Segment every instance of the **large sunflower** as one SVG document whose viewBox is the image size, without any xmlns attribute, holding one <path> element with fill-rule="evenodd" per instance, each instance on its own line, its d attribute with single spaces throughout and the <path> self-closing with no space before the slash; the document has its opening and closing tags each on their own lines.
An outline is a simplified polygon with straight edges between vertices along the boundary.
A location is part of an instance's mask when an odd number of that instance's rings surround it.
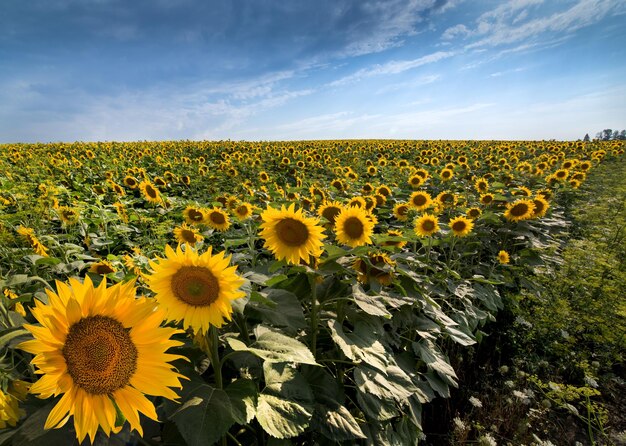
<svg viewBox="0 0 626 446">
<path fill-rule="evenodd" d="M 159 191 L 150 181 L 144 180 L 139 184 L 139 188 L 143 196 L 148 202 L 157 204 L 161 202 L 161 196 Z"/>
<path fill-rule="evenodd" d="M 337 241 L 354 248 L 363 245 L 372 243 L 370 236 L 372 235 L 375 223 L 375 219 L 362 208 L 355 206 L 344 208 L 336 218 L 335 223 L 335 230 Z"/>
<path fill-rule="evenodd" d="M 190 248 L 183 251 L 180 246 L 175 251 L 168 245 L 165 249 L 166 257 L 150 262 L 152 273 L 145 277 L 160 306 L 166 310 L 168 321 L 182 321 L 185 328 L 191 327 L 196 331 L 206 332 L 210 325 L 221 327 L 225 318 L 230 320 L 232 312 L 231 301 L 244 296 L 244 292 L 240 290 L 245 280 L 236 274 L 236 266 L 228 267 L 231 256 L 225 257 L 224 251 L 212 256 L 212 246 L 202 255 Z"/>
<path fill-rule="evenodd" d="M 532 200 L 524 199 L 519 199 L 514 202 L 507 205 L 507 209 L 504 214 L 504 217 L 508 220 L 515 222 L 525 220 L 533 217 L 535 206 Z"/>
<path fill-rule="evenodd" d="M 453 235 L 457 237 L 464 237 L 468 235 L 472 231 L 474 224 L 471 219 L 464 216 L 459 216 L 454 218 L 449 221 L 449 226 L 452 231 Z"/>
<path fill-rule="evenodd" d="M 415 221 L 415 225 L 414 230 L 417 235 L 421 237 L 425 237 L 430 236 L 434 234 L 440 230 L 437 217 L 429 214 L 424 214 Z"/>
<path fill-rule="evenodd" d="M 408 218 L 408 216 L 410 208 L 409 204 L 405 203 L 399 203 L 395 205 L 393 209 L 393 213 L 396 219 L 400 221 L 406 221 Z"/>
<path fill-rule="evenodd" d="M 83 283 L 71 278 L 68 284 L 56 282 L 57 293 L 47 290 L 49 304 L 45 305 L 37 300 L 31 311 L 41 326 L 23 325 L 36 338 L 19 344 L 20 348 L 35 355 L 32 363 L 43 376 L 31 387 L 30 392 L 45 398 L 64 394 L 48 416 L 44 428 L 49 429 L 63 426 L 72 415 L 79 442 L 89 435 L 92 443 L 99 427 L 106 434 L 119 431 L 121 426 L 116 424 L 118 410 L 141 436 L 142 432 L 138 411 L 157 421 L 156 409 L 144 394 L 176 399 L 177 395 L 170 387 L 181 388 L 179 380 L 182 376 L 175 372 L 169 362 L 182 357 L 164 352 L 182 343 L 169 339 L 178 330 L 160 327 L 165 314 L 156 308 L 154 301 L 144 298 L 136 299 L 134 281 L 107 287 L 104 279 L 96 289 L 88 276 Z"/>
<path fill-rule="evenodd" d="M 545 216 L 550 205 L 548 201 L 541 195 L 537 195 L 534 199 L 532 199 L 534 206 L 533 214 L 532 218 L 540 218 Z"/>
<path fill-rule="evenodd" d="M 183 215 L 185 219 L 187 224 L 195 225 L 200 224 L 204 222 L 206 218 L 206 214 L 204 210 L 200 208 L 198 208 L 191 206 L 187 206 L 187 208 L 183 211 Z"/>
<path fill-rule="evenodd" d="M 326 236 L 322 234 L 324 228 L 320 226 L 318 218 L 306 217 L 301 209 L 295 211 L 295 205 L 291 204 L 288 209 L 283 205 L 280 210 L 269 207 L 261 214 L 263 222 L 260 226 L 261 230 L 261 237 L 265 239 L 265 247 L 269 249 L 279 261 L 283 259 L 290 263 L 297 264 L 302 260 L 308 262 L 310 256 L 317 257 L 322 254 L 322 241 Z"/>
</svg>

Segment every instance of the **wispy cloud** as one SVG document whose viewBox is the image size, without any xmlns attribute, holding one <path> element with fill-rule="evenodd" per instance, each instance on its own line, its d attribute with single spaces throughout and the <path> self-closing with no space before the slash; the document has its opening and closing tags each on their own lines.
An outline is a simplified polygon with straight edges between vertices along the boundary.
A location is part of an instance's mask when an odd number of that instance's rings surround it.
<svg viewBox="0 0 626 446">
<path fill-rule="evenodd" d="M 508 74 L 521 72 L 526 70 L 529 68 L 527 67 L 518 67 L 518 68 L 501 71 L 494 72 L 489 75 L 491 77 L 500 77 Z"/>
<path fill-rule="evenodd" d="M 379 95 L 401 90 L 410 90 L 422 86 L 426 85 L 431 84 L 441 79 L 441 75 L 437 74 L 432 74 L 416 78 L 409 81 L 401 82 L 391 83 L 377 90 L 375 94 Z"/>
<path fill-rule="evenodd" d="M 398 74 L 418 67 L 436 62 L 454 55 L 454 52 L 446 52 L 440 51 L 416 59 L 408 60 L 395 60 L 383 64 L 379 64 L 366 68 L 361 69 L 354 73 L 336 80 L 328 84 L 331 88 L 344 85 L 359 81 L 363 79 L 381 75 Z"/>
</svg>

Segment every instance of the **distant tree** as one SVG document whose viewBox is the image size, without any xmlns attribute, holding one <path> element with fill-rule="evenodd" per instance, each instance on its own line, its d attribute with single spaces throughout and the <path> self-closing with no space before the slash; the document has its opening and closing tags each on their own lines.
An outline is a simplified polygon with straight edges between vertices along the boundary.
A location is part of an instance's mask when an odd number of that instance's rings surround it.
<svg viewBox="0 0 626 446">
<path fill-rule="evenodd" d="M 619 134 L 619 135 L 617 139 L 622 140 L 626 140 L 626 130 L 622 130 Z"/>
<path fill-rule="evenodd" d="M 586 134 L 585 135 L 583 140 L 584 142 L 588 142 L 590 141 L 590 137 L 588 133 Z"/>
<path fill-rule="evenodd" d="M 605 129 L 602 131 L 602 135 L 601 139 L 605 141 L 611 140 L 613 133 L 612 129 Z"/>
<path fill-rule="evenodd" d="M 618 140 L 619 138 L 620 133 L 619 130 L 614 130 L 612 136 L 611 140 Z"/>
</svg>

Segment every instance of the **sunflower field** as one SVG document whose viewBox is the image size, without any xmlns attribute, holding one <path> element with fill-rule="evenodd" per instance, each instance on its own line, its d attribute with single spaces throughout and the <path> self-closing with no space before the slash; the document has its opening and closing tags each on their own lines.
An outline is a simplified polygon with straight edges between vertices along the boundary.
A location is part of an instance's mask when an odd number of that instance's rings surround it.
<svg viewBox="0 0 626 446">
<path fill-rule="evenodd" d="M 350 140 L 286 142 L 115 142 L 0 145 L 0 445 L 113 444 L 170 445 L 278 445 L 349 444 L 410 445 L 420 442 L 426 429 L 422 415 L 434 399 L 447 399 L 458 384 L 458 353 L 491 336 L 490 325 L 504 308 L 504 295 L 528 288 L 527 277 L 546 263 L 559 261 L 554 255 L 561 247 L 560 235 L 567 223 L 564 206 L 596 166 L 624 156 L 624 142 L 426 141 Z"/>
</svg>

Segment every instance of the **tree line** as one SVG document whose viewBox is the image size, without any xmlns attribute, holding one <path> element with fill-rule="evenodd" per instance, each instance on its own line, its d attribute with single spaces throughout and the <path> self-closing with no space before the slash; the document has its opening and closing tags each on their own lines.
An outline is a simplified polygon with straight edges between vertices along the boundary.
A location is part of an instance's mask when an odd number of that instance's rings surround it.
<svg viewBox="0 0 626 446">
<path fill-rule="evenodd" d="M 606 141 L 611 140 L 626 140 L 626 130 L 620 130 L 605 129 L 595 134 L 595 139 Z M 586 134 L 583 140 L 586 141 L 590 141 L 589 134 Z"/>
</svg>

